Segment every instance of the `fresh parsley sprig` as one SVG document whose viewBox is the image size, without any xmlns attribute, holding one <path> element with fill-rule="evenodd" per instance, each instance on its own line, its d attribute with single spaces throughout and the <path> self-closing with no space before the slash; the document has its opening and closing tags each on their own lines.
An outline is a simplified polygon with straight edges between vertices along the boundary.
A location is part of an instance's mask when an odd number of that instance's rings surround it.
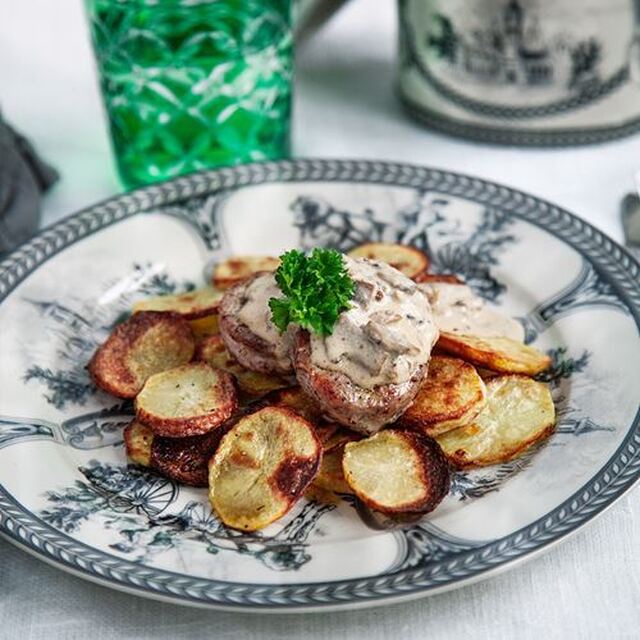
<svg viewBox="0 0 640 640">
<path fill-rule="evenodd" d="M 269 303 L 273 322 L 283 333 L 291 322 L 320 335 L 331 335 L 340 313 L 350 307 L 350 302 L 355 292 L 355 284 L 348 273 L 342 255 L 336 250 L 315 248 L 309 256 L 298 250 L 291 250 L 280 256 L 281 263 L 275 273 L 275 278 L 284 298 L 270 298 Z"/>
</svg>

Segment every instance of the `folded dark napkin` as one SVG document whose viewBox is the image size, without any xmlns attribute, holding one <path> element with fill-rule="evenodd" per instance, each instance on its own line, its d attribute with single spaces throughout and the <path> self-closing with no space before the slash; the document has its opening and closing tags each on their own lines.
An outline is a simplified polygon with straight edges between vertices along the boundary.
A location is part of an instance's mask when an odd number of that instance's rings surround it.
<svg viewBox="0 0 640 640">
<path fill-rule="evenodd" d="M 41 195 L 58 179 L 58 173 L 39 158 L 31 144 L 14 130 L 0 117 L 0 254 L 11 250 L 34 234 L 39 224 Z"/>
</svg>

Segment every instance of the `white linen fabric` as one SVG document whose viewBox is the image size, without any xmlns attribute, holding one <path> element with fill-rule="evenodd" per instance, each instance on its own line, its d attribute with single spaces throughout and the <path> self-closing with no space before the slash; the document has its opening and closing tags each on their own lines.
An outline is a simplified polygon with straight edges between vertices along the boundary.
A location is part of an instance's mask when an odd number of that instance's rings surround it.
<svg viewBox="0 0 640 640">
<path fill-rule="evenodd" d="M 639 638 L 640 626 L 640 491 L 635 489 L 592 524 L 546 554 L 493 579 L 444 594 L 389 607 L 351 612 L 268 616 L 198 610 L 146 600 L 93 585 L 48 566 L 0 539 L 0 637 L 7 640 L 60 639 L 172 638 L 314 639 L 461 638 Z M 618 213 L 619 198 L 632 188 L 632 173 L 640 167 L 640 136 L 598 146 L 549 150 L 504 148 L 468 143 L 429 132 L 404 114 L 393 93 L 395 54 L 395 18 L 393 4 L 370 0 L 352 0 L 298 56 L 294 140 L 294 155 L 383 159 L 436 166 L 495 180 L 532 193 L 570 209 L 619 241 L 622 237 Z M 119 191 L 104 124 L 81 0 L 27 0 L 0 3 L 0 98 L 5 116 L 33 140 L 39 152 L 61 172 L 62 180 L 44 201 L 44 225 Z"/>
</svg>

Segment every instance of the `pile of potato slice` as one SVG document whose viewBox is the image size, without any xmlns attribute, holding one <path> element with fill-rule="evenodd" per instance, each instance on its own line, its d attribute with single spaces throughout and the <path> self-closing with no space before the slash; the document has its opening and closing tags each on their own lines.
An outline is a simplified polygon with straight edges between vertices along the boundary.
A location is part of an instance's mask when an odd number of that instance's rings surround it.
<svg viewBox="0 0 640 640">
<path fill-rule="evenodd" d="M 303 495 L 316 500 L 335 501 L 340 494 L 351 494 L 372 509 L 393 517 L 431 512 L 449 490 L 449 470 L 491 465 L 512 459 L 550 435 L 555 426 L 555 411 L 549 388 L 531 377 L 549 367 L 549 357 L 512 339 L 442 334 L 429 364 L 429 373 L 413 404 L 397 422 L 368 438 L 324 419 L 319 408 L 290 379 L 249 371 L 231 357 L 218 333 L 218 306 L 225 289 L 260 271 L 276 270 L 279 260 L 271 257 L 239 256 L 216 264 L 210 286 L 184 294 L 148 298 L 135 304 L 132 316 L 117 327 L 89 362 L 89 371 L 96 385 L 114 396 L 134 399 L 136 418 L 125 428 L 124 439 L 129 460 L 183 484 L 208 488 L 211 506 L 225 525 L 248 532 L 262 528 L 286 514 Z M 349 255 L 386 261 L 417 282 L 461 282 L 455 274 L 429 274 L 429 257 L 413 247 L 370 242 L 353 250 Z"/>
</svg>

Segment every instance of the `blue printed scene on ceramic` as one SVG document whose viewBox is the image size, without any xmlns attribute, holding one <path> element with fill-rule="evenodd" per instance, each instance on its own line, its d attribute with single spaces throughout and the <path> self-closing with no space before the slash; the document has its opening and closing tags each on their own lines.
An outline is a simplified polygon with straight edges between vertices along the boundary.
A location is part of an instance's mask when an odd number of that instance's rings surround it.
<svg viewBox="0 0 640 640">
<path fill-rule="evenodd" d="M 477 139 L 528 145 L 551 145 L 584 143 L 610 139 L 636 131 L 640 126 L 640 116 L 634 80 L 637 6 L 625 0 L 608 0 L 606 13 L 598 0 L 559 0 L 549 3 L 534 3 L 521 0 L 489 0 L 471 5 L 463 0 L 399 0 L 400 54 L 399 91 L 410 112 L 435 128 Z"/>
<path fill-rule="evenodd" d="M 640 473 L 637 381 L 640 376 L 640 278 L 638 265 L 605 237 L 559 208 L 506 188 L 450 173 L 384 163 L 297 161 L 243 167 L 191 176 L 112 200 L 68 219 L 38 236 L 4 262 L 0 277 L 0 351 L 11 366 L 0 371 L 3 414 L 0 418 L 0 522 L 2 531 L 32 551 L 90 578 L 156 596 L 218 606 L 295 608 L 373 602 L 451 587 L 536 551 L 580 526 L 626 490 Z M 256 534 L 226 529 L 211 512 L 205 490 L 184 487 L 127 462 L 121 432 L 134 414 L 130 402 L 117 400 L 94 388 L 85 367 L 94 351 L 137 300 L 150 295 L 187 291 L 207 282 L 213 263 L 231 254 L 272 254 L 292 248 L 332 247 L 344 251 L 370 239 L 411 244 L 429 253 L 433 271 L 458 274 L 480 295 L 523 323 L 527 341 L 551 355 L 552 367 L 540 377 L 550 384 L 558 413 L 558 429 L 547 443 L 514 461 L 454 475 L 450 494 L 432 514 L 403 528 L 363 512 L 354 499 L 326 505 L 303 499 L 284 519 Z"/>
</svg>

